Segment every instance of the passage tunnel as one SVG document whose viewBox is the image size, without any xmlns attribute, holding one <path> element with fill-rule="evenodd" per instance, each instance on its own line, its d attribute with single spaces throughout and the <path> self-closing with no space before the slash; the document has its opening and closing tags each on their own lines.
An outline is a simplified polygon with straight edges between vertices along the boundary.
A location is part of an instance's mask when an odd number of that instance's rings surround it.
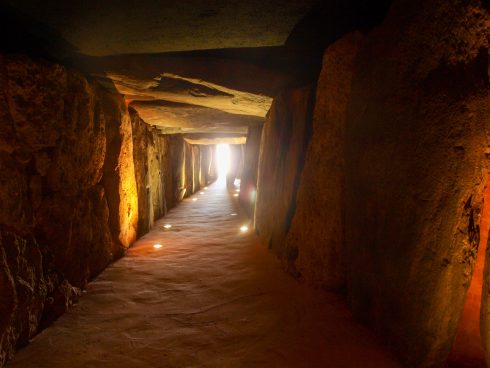
<svg viewBox="0 0 490 368">
<path fill-rule="evenodd" d="M 489 158 L 489 65 L 490 13 L 486 0 L 364 0 L 190 1 L 63 1 L 5 0 L 0 3 L 0 347 L 0 367 L 377 367 L 487 367 L 490 358 L 488 236 L 490 223 Z"/>
</svg>

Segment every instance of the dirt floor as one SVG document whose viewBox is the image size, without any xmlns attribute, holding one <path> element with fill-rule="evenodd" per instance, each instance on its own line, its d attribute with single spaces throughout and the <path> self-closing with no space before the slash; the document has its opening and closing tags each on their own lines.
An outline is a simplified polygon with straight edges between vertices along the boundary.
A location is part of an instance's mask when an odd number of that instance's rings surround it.
<svg viewBox="0 0 490 368">
<path fill-rule="evenodd" d="M 157 222 L 152 230 L 132 247 L 126 256 L 108 268 L 90 285 L 78 304 L 18 353 L 8 367 L 62 368 L 91 367 L 289 367 L 395 367 L 399 366 L 367 329 L 355 322 L 341 298 L 300 284 L 282 270 L 279 263 L 258 240 L 252 231 L 240 233 L 240 227 L 249 221 L 238 212 L 237 199 L 218 182 L 185 200 L 164 218 Z M 164 224 L 172 224 L 171 229 L 165 229 Z M 154 248 L 154 244 L 161 244 L 162 248 Z"/>
</svg>

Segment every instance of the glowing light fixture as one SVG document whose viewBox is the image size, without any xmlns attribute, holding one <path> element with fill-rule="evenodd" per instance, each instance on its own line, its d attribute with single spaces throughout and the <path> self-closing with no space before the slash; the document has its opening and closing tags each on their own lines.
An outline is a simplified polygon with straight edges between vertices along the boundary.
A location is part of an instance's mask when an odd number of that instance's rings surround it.
<svg viewBox="0 0 490 368">
<path fill-rule="evenodd" d="M 240 228 L 240 232 L 241 232 L 243 233 L 248 231 L 249 230 L 248 226 L 244 225 L 243 224 Z"/>
<path fill-rule="evenodd" d="M 235 192 L 239 193 L 240 191 L 240 189 L 236 189 Z"/>
<path fill-rule="evenodd" d="M 197 201 L 197 200 L 196 196 L 195 198 L 192 198 L 192 201 Z"/>
<path fill-rule="evenodd" d="M 200 195 L 203 195 L 204 193 L 205 192 L 200 192 Z"/>
<path fill-rule="evenodd" d="M 161 244 L 155 244 L 154 243 L 153 248 L 158 249 L 162 248 L 164 246 Z"/>
<path fill-rule="evenodd" d="M 165 224 L 164 227 L 165 229 L 169 229 L 173 226 L 170 224 Z"/>
<path fill-rule="evenodd" d="M 204 190 L 208 190 L 208 189 L 207 185 L 205 188 L 204 186 Z"/>
<path fill-rule="evenodd" d="M 237 216 L 237 213 L 232 213 L 229 215 L 233 216 Z"/>
<path fill-rule="evenodd" d="M 225 178 L 227 173 L 228 173 L 230 164 L 230 149 L 228 144 L 219 144 L 217 145 L 216 154 L 216 161 L 217 165 L 218 175 L 221 178 Z"/>
</svg>

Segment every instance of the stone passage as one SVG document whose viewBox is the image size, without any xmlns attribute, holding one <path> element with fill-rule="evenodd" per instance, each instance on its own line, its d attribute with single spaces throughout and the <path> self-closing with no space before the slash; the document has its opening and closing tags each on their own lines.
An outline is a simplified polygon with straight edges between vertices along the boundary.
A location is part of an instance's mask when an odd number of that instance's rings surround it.
<svg viewBox="0 0 490 368">
<path fill-rule="evenodd" d="M 87 292 L 77 305 L 39 335 L 7 365 L 12 368 L 103 367 L 364 367 L 397 367 L 391 356 L 380 347 L 371 333 L 354 321 L 344 302 L 339 296 L 311 289 L 299 283 L 282 271 L 280 264 L 252 232 L 241 232 L 240 227 L 247 224 L 246 217 L 238 213 L 237 199 L 219 182 L 185 200 L 154 225 L 153 229 L 130 249 L 127 255 L 105 270 L 95 281 L 88 285 Z"/>
</svg>

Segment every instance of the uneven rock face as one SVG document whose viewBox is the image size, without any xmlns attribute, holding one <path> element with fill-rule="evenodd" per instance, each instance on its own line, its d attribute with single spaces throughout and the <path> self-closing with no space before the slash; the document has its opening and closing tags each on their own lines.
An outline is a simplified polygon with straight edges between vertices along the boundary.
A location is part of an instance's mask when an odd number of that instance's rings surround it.
<svg viewBox="0 0 490 368">
<path fill-rule="evenodd" d="M 241 134 L 246 133 L 247 126 L 260 124 L 263 118 L 253 116 L 227 113 L 217 109 L 203 107 L 194 105 L 174 103 L 163 101 L 137 101 L 131 103 L 131 107 L 135 108 L 146 123 L 158 127 L 161 132 L 170 134 L 181 133 L 205 133 L 213 130 L 225 133 L 232 133 Z"/>
<path fill-rule="evenodd" d="M 394 4 L 384 24 L 370 34 L 362 44 L 353 80 L 347 120 L 346 181 L 346 242 L 349 252 L 349 293 L 355 313 L 372 326 L 391 344 L 408 366 L 442 366 L 450 350 L 475 262 L 482 194 L 489 168 L 488 157 L 490 108 L 489 104 L 488 59 L 489 13 L 480 1 L 399 1 Z M 489 308 L 485 297 L 482 314 L 486 325 Z M 489 339 L 486 334 L 483 338 L 488 344 Z"/>
<path fill-rule="evenodd" d="M 227 186 L 234 189 L 234 183 L 235 179 L 240 179 L 243 167 L 243 146 L 236 144 L 230 144 L 229 147 L 229 164 L 228 171 L 226 176 Z"/>
<path fill-rule="evenodd" d="M 255 204 L 257 192 L 257 185 L 258 163 L 260 149 L 260 145 L 262 133 L 262 126 L 256 126 L 254 127 L 249 127 L 245 148 L 243 171 L 241 178 L 239 199 L 241 207 L 245 210 L 249 218 L 254 218 Z"/>
<path fill-rule="evenodd" d="M 111 243 L 107 223 L 98 221 L 108 217 L 108 212 L 103 189 L 96 184 L 101 180 L 105 153 L 105 119 L 93 89 L 83 77 L 56 65 L 37 63 L 27 58 L 11 56 L 2 58 L 2 125 L 3 139 L 0 156 L 3 171 L 7 173 L 1 181 L 0 196 L 4 199 L 0 219 L 2 223 L 14 229 L 33 232 L 39 242 L 46 246 L 56 267 L 74 285 L 82 286 L 91 277 L 99 272 L 113 258 L 107 245 Z"/>
<path fill-rule="evenodd" d="M 107 154 L 103 169 L 104 173 L 102 182 L 107 196 L 107 201 L 110 211 L 109 221 L 113 242 L 112 252 L 117 256 L 121 256 L 124 252 L 136 238 L 138 218 L 138 202 L 133 155 L 133 144 L 131 120 L 126 106 L 120 96 L 109 93 L 100 89 L 99 94 L 102 100 L 103 111 L 106 121 Z"/>
<path fill-rule="evenodd" d="M 11 356 L 16 348 L 26 343 L 39 329 L 45 327 L 62 314 L 79 294 L 79 289 L 125 251 L 136 238 L 138 227 L 140 236 L 185 194 L 189 195 L 206 183 L 213 168 L 209 156 L 210 148 L 194 146 L 179 138 L 163 136 L 142 121 L 134 111 L 131 116 L 123 99 L 89 82 L 82 76 L 61 66 L 17 56 L 0 56 L 0 168 L 4 174 L 0 179 L 0 367 Z M 181 170 L 186 163 L 189 170 Z M 142 201 L 138 207 L 138 193 Z M 188 186 L 188 193 L 181 191 Z"/>
<path fill-rule="evenodd" d="M 315 2 L 311 0 L 296 1 L 282 0 L 267 2 L 256 0 L 241 1 L 237 0 L 213 2 L 201 2 L 193 0 L 181 0 L 177 2 L 158 3 L 146 0 L 139 2 L 137 7 L 132 1 L 121 0 L 116 3 L 112 1 L 101 3 L 89 0 L 85 3 L 48 3 L 43 5 L 27 0 L 4 0 L 5 3 L 52 28 L 83 54 L 92 55 L 132 54 L 165 52 L 172 51 L 282 45 L 295 25 Z"/>
<path fill-rule="evenodd" d="M 148 149 L 149 137 L 151 131 L 134 110 L 130 110 L 130 114 L 132 126 L 133 146 L 133 154 L 135 173 L 135 178 L 138 196 L 138 237 L 147 233 L 150 227 L 149 214 L 147 210 L 149 207 L 149 196 L 147 192 L 148 180 Z"/>
<path fill-rule="evenodd" d="M 180 136 L 164 135 L 141 119 L 139 115 L 134 109 L 130 109 L 130 114 L 132 126 L 133 148 L 133 153 L 138 200 L 138 236 L 142 236 L 149 231 L 155 221 L 166 214 L 169 210 L 183 198 L 181 192 L 182 188 L 186 189 L 184 196 L 188 196 L 204 187 L 213 179 L 210 171 L 214 165 L 211 159 L 212 150 L 210 146 L 189 144 Z M 186 169 L 182 170 L 183 165 Z"/>
<path fill-rule="evenodd" d="M 42 314 L 47 291 L 43 270 L 42 254 L 38 244 L 32 236 L 22 237 L 14 232 L 2 226 L 0 230 L 0 351 L 0 365 L 4 364 L 9 357 L 13 355 L 16 346 L 27 343 L 28 339 L 37 331 L 37 327 Z"/>
<path fill-rule="evenodd" d="M 336 42 L 325 51 L 322 70 L 318 81 L 313 119 L 312 135 L 305 158 L 305 163 L 297 195 L 296 209 L 287 238 L 285 246 L 287 253 L 298 253 L 298 258 L 290 266 L 294 272 L 313 285 L 332 290 L 341 290 L 345 285 L 345 262 L 343 204 L 344 158 L 346 112 L 355 60 L 362 37 L 361 33 L 353 33 Z"/>
<path fill-rule="evenodd" d="M 179 201 L 183 199 L 186 193 L 186 166 L 185 143 L 184 138 L 180 135 L 175 135 L 170 137 L 171 154 L 173 158 L 173 182 L 174 194 L 175 198 Z"/>
<path fill-rule="evenodd" d="M 295 201 L 296 193 L 310 131 L 313 100 L 313 95 L 311 87 L 304 87 L 285 92 L 275 99 L 263 128 L 259 161 L 258 187 L 255 217 L 255 226 L 257 231 L 266 244 L 276 253 L 288 261 L 293 260 L 297 257 L 296 253 L 286 254 L 284 250 L 284 242 L 295 208 Z"/>
<path fill-rule="evenodd" d="M 0 321 L 0 365 L 10 356 L 15 348 L 27 342 L 37 330 L 40 323 L 46 325 L 62 313 L 75 295 L 71 285 L 82 286 L 105 267 L 112 260 L 111 239 L 108 223 L 109 214 L 103 187 L 99 185 L 105 156 L 105 118 L 94 88 L 80 75 L 60 66 L 39 62 L 21 56 L 1 56 L 0 61 L 0 165 L 3 174 L 0 180 L 0 231 L 1 235 L 0 248 L 1 269 L 0 298 L 2 311 Z"/>
</svg>

